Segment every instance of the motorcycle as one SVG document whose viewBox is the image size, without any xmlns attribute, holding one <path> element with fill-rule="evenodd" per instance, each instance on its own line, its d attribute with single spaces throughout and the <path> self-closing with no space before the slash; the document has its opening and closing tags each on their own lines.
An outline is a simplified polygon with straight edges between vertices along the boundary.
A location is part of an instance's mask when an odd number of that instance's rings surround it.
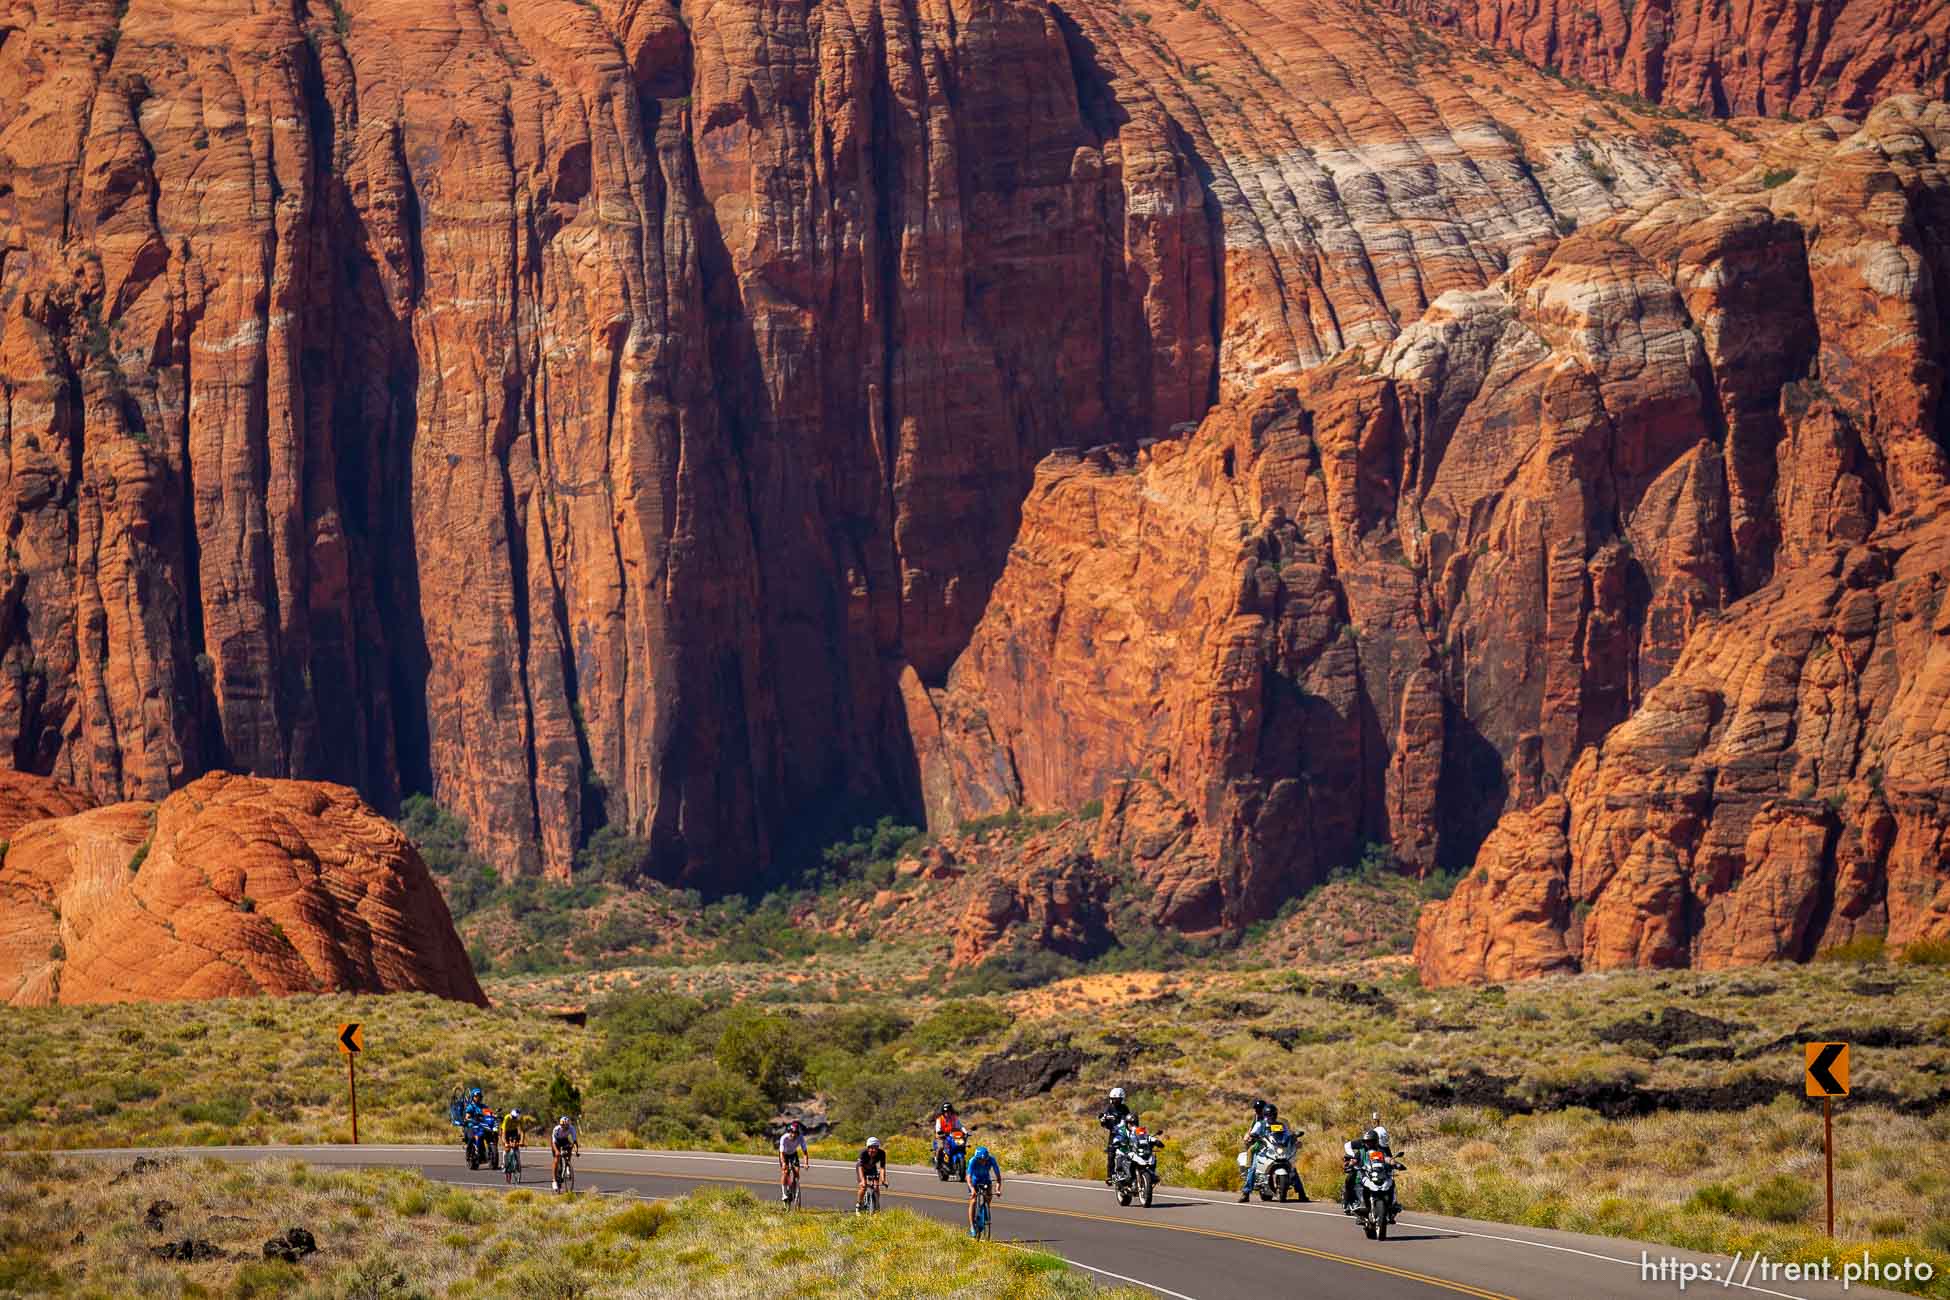
<svg viewBox="0 0 1950 1300">
<path fill-rule="evenodd" d="M 491 1110 L 482 1109 L 462 1121 L 465 1154 L 470 1170 L 485 1168 L 496 1169 L 500 1167 L 499 1137 L 499 1116 Z"/>
<path fill-rule="evenodd" d="M 1386 1240 L 1388 1228 L 1398 1213 L 1394 1172 L 1406 1166 L 1398 1159 L 1381 1150 L 1364 1151 L 1357 1172 L 1355 1216 L 1369 1239 Z"/>
<path fill-rule="evenodd" d="M 1298 1141 L 1305 1131 L 1289 1129 L 1283 1122 L 1274 1121 L 1266 1138 L 1249 1150 L 1241 1152 L 1237 1162 L 1242 1169 L 1252 1166 L 1253 1183 L 1262 1201 L 1270 1201 L 1276 1196 L 1284 1203 L 1295 1192 L 1303 1203 L 1308 1198 L 1294 1162 L 1297 1156 Z"/>
<path fill-rule="evenodd" d="M 1120 1205 L 1127 1206 L 1136 1198 L 1146 1207 L 1151 1207 L 1157 1180 L 1157 1146 L 1163 1142 L 1163 1134 L 1153 1134 L 1140 1124 L 1118 1129 L 1112 1184 Z"/>
<path fill-rule="evenodd" d="M 966 1182 L 966 1166 L 969 1130 L 958 1126 L 937 1141 L 934 1159 L 935 1169 L 941 1181 L 956 1179 Z"/>
</svg>

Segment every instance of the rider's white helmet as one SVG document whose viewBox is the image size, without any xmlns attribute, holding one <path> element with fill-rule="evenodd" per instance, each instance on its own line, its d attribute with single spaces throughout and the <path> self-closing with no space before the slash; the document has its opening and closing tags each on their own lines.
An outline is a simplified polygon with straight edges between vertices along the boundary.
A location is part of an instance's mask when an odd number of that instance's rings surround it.
<svg viewBox="0 0 1950 1300">
<path fill-rule="evenodd" d="M 1376 1140 L 1379 1145 L 1384 1148 L 1390 1147 L 1388 1130 L 1382 1126 L 1377 1126 L 1374 1131 Z"/>
<path fill-rule="evenodd" d="M 566 1125 L 571 1123 L 570 1117 L 563 1115 L 558 1120 L 558 1124 Z"/>
<path fill-rule="evenodd" d="M 1121 1087 L 1114 1087 L 1109 1094 L 1109 1099 L 1113 1101 L 1121 1101 L 1125 1099 L 1126 1095 L 1125 1090 Z"/>
<path fill-rule="evenodd" d="M 877 1137 L 869 1137 L 866 1142 L 867 1148 L 876 1148 L 880 1146 L 880 1139 Z"/>
</svg>

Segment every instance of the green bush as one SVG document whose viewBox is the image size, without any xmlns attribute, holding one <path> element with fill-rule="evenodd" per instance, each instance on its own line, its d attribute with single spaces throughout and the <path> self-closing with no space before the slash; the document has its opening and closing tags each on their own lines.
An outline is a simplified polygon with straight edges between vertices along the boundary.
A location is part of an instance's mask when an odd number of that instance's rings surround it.
<svg viewBox="0 0 1950 1300">
<path fill-rule="evenodd" d="M 716 1044 L 714 1055 L 719 1066 L 726 1071 L 746 1078 L 774 1105 L 791 1099 L 795 1085 L 805 1066 L 805 1054 L 794 1025 L 783 1017 L 765 1014 L 747 1006 L 733 1010 Z"/>
<path fill-rule="evenodd" d="M 997 995 L 1039 986 L 1080 974 L 1086 969 L 1083 963 L 1061 954 L 1039 949 L 1013 949 L 990 956 L 955 982 L 951 991 L 963 996 Z"/>
<path fill-rule="evenodd" d="M 1911 942 L 1903 948 L 1899 959 L 1903 964 L 1927 966 L 1950 966 L 1950 939 L 1924 939 Z"/>
<path fill-rule="evenodd" d="M 913 1029 L 909 1041 L 920 1051 L 933 1052 L 978 1040 L 1008 1027 L 1012 1022 L 1008 1013 L 995 1003 L 977 1000 L 956 1000 L 943 1003 Z"/>
<path fill-rule="evenodd" d="M 547 1089 L 547 1112 L 559 1116 L 565 1115 L 579 1119 L 582 1112 L 582 1091 L 557 1067 Z"/>
<path fill-rule="evenodd" d="M 248 1112 L 248 1102 L 239 1097 L 229 1096 L 206 1101 L 185 1103 L 179 1107 L 179 1113 L 184 1122 L 194 1124 L 210 1124 L 222 1127 L 233 1127 L 241 1123 Z"/>
<path fill-rule="evenodd" d="M 1744 1209 L 1750 1216 L 1771 1223 L 1794 1223 L 1803 1220 L 1813 1208 L 1819 1198 L 1811 1186 L 1786 1174 L 1775 1174 L 1762 1183 L 1744 1200 Z"/>
<path fill-rule="evenodd" d="M 604 826 L 594 832 L 585 847 L 575 855 L 575 878 L 626 884 L 634 883 L 646 874 L 650 860 L 650 847 L 647 842 L 635 839 L 617 826 Z"/>
<path fill-rule="evenodd" d="M 855 1141 L 874 1134 L 884 1137 L 923 1126 L 942 1100 L 953 1100 L 954 1088 L 941 1072 L 932 1070 L 893 1072 L 863 1070 L 852 1080 L 831 1092 L 831 1116 L 838 1132 Z"/>
<path fill-rule="evenodd" d="M 259 1300 L 266 1297 L 278 1297 L 297 1290 L 305 1284 L 307 1277 L 303 1270 L 291 1264 L 278 1260 L 258 1260 L 244 1263 L 235 1274 L 225 1295 L 227 1300 Z"/>
<path fill-rule="evenodd" d="M 1811 1186 L 1786 1174 L 1775 1174 L 1756 1186 L 1752 1193 L 1743 1195 L 1726 1183 L 1711 1183 L 1696 1189 L 1688 1202 L 1688 1207 L 1735 1217 L 1751 1218 L 1778 1224 L 1800 1223 L 1810 1212 L 1819 1198 Z"/>
<path fill-rule="evenodd" d="M 1792 169 L 1774 169 L 1766 172 L 1762 179 L 1763 188 L 1770 189 L 1776 188 L 1794 179 L 1797 173 Z"/>
<path fill-rule="evenodd" d="M 669 1208 L 660 1202 L 644 1202 L 630 1206 L 608 1220 L 605 1225 L 608 1230 L 642 1240 L 648 1240 L 657 1236 L 669 1219 Z"/>
<path fill-rule="evenodd" d="M 1881 934 L 1860 934 L 1844 942 L 1822 950 L 1817 955 L 1816 960 L 1821 962 L 1867 964 L 1885 961 L 1885 936 Z"/>
</svg>

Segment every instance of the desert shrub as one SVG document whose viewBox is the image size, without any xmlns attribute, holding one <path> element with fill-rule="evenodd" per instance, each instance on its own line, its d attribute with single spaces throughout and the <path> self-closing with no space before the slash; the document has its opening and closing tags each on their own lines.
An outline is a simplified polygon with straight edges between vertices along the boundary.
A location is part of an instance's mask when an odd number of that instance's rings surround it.
<svg viewBox="0 0 1950 1300">
<path fill-rule="evenodd" d="M 1066 819 L 1062 813 L 1033 814 L 1024 812 L 1017 807 L 1005 811 L 960 822 L 958 829 L 962 835 L 981 836 L 999 830 L 1008 832 L 1019 841 L 1034 833 L 1054 827 Z"/>
<path fill-rule="evenodd" d="M 775 1104 L 789 1100 L 805 1064 L 805 1053 L 796 1028 L 788 1019 L 742 1006 L 733 1011 L 719 1037 L 713 1054 L 719 1066 L 728 1072 L 745 1077 Z"/>
<path fill-rule="evenodd" d="M 652 991 L 618 997 L 598 1007 L 594 1022 L 612 1045 L 645 1035 L 680 1036 L 711 1009 L 702 1001 L 666 991 Z"/>
<path fill-rule="evenodd" d="M 937 1070 L 891 1072 L 861 1071 L 855 1078 L 833 1091 L 831 1115 L 838 1130 L 854 1140 L 873 1134 L 884 1136 L 921 1126 L 942 1100 L 954 1097 L 954 1086 Z"/>
<path fill-rule="evenodd" d="M 248 1102 L 242 1098 L 234 1096 L 225 1096 L 206 1101 L 188 1102 L 179 1107 L 179 1114 L 186 1123 L 197 1124 L 210 1124 L 222 1127 L 233 1127 L 241 1123 L 248 1112 Z"/>
<path fill-rule="evenodd" d="M 1008 1027 L 1012 1019 L 1002 1007 L 988 1001 L 964 999 L 944 1002 L 914 1028 L 908 1040 L 921 1051 L 937 1051 L 977 1040 Z"/>
<path fill-rule="evenodd" d="M 260 1300 L 265 1297 L 281 1296 L 300 1289 L 307 1280 L 304 1271 L 285 1261 L 267 1259 L 247 1262 L 238 1269 L 225 1293 L 226 1300 Z"/>
<path fill-rule="evenodd" d="M 1797 173 L 1792 169 L 1771 169 L 1765 173 L 1762 179 L 1763 188 L 1770 189 L 1776 188 L 1794 179 Z"/>
<path fill-rule="evenodd" d="M 951 991 L 962 996 L 977 996 L 1001 994 L 1038 986 L 1080 974 L 1085 969 L 1083 963 L 1062 954 L 1039 949 L 1014 949 L 991 955 L 955 982 Z"/>
<path fill-rule="evenodd" d="M 1911 942 L 1901 952 L 1900 961 L 1907 965 L 1940 966 L 1950 965 L 1950 939 L 1924 939 Z"/>
<path fill-rule="evenodd" d="M 1839 963 L 1857 963 L 1862 964 L 1880 962 L 1885 959 L 1885 936 L 1881 934 L 1860 934 L 1848 940 L 1819 951 L 1816 961 Z"/>
<path fill-rule="evenodd" d="M 547 1088 L 547 1112 L 558 1116 L 565 1115 L 578 1119 L 582 1112 L 582 1092 L 558 1066 Z"/>
<path fill-rule="evenodd" d="M 1811 1212 L 1818 1198 L 1812 1186 L 1787 1174 L 1775 1174 L 1758 1184 L 1751 1193 L 1743 1195 L 1731 1186 L 1721 1182 L 1707 1184 L 1695 1190 L 1688 1202 L 1688 1207 L 1732 1216 L 1758 1219 L 1769 1223 L 1786 1224 L 1800 1222 Z"/>
<path fill-rule="evenodd" d="M 594 832 L 585 846 L 575 856 L 575 878 L 624 884 L 633 883 L 642 878 L 649 866 L 650 848 L 647 842 L 636 839 L 617 826 L 604 826 Z"/>
<path fill-rule="evenodd" d="M 823 1049 L 828 1048 L 857 1053 L 864 1053 L 899 1040 L 912 1026 L 912 1021 L 892 1007 L 881 1004 L 848 1008 L 812 1018 L 805 1027 L 805 1036 Z"/>
<path fill-rule="evenodd" d="M 0 1256 L 0 1292 L 10 1295 L 55 1292 L 62 1288 L 62 1280 L 59 1271 L 49 1264 L 45 1252 L 19 1244 L 10 1248 Z"/>
<path fill-rule="evenodd" d="M 670 1217 L 668 1206 L 659 1202 L 644 1202 L 630 1206 L 606 1221 L 605 1226 L 608 1230 L 642 1240 L 652 1239 L 661 1231 Z"/>
</svg>

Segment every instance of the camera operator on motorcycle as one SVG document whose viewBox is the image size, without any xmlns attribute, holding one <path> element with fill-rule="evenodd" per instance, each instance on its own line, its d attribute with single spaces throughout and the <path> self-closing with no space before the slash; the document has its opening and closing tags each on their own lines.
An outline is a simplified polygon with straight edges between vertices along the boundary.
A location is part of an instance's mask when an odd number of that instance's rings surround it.
<svg viewBox="0 0 1950 1300">
<path fill-rule="evenodd" d="M 1356 1187 L 1359 1169 L 1364 1156 L 1371 1151 L 1378 1151 L 1392 1158 L 1393 1154 L 1389 1144 L 1389 1134 L 1384 1126 L 1378 1125 L 1367 1130 L 1357 1139 L 1344 1143 L 1344 1164 L 1343 1213 L 1352 1216 L 1356 1210 Z"/>
<path fill-rule="evenodd" d="M 1252 1195 L 1259 1148 L 1268 1140 L 1271 1124 L 1277 1115 L 1277 1107 L 1265 1100 L 1255 1099 L 1252 1104 L 1255 1120 L 1245 1136 L 1244 1145 L 1248 1158 L 1244 1165 L 1243 1185 L 1239 1197 L 1241 1204 L 1249 1201 Z"/>
<path fill-rule="evenodd" d="M 1125 1089 L 1115 1086 L 1109 1093 L 1109 1104 L 1098 1120 L 1106 1132 L 1106 1184 L 1111 1185 L 1114 1181 L 1116 1152 L 1120 1131 L 1137 1122 L 1136 1113 L 1127 1105 Z"/>
<path fill-rule="evenodd" d="M 937 1160 L 948 1141 L 948 1137 L 961 1127 L 956 1109 L 952 1101 L 943 1101 L 939 1106 L 934 1122 L 934 1133 L 932 1153 Z"/>
</svg>

